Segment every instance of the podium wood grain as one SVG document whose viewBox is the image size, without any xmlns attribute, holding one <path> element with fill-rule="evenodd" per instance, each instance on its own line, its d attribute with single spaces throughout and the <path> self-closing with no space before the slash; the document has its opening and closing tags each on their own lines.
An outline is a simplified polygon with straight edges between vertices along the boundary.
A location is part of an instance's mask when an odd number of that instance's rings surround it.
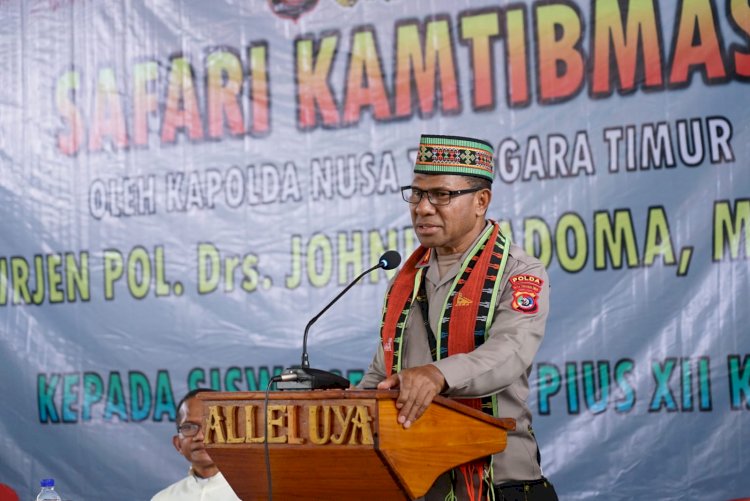
<svg viewBox="0 0 750 501">
<path fill-rule="evenodd" d="M 280 412 L 274 413 L 277 425 L 270 437 L 302 437 L 299 444 L 269 443 L 273 497 L 279 500 L 334 500 L 348 499 L 397 500 L 413 499 L 424 495 L 440 474 L 460 464 L 502 451 L 506 447 L 507 432 L 516 426 L 513 419 L 497 419 L 452 400 L 438 396 L 419 420 L 407 430 L 397 423 L 396 391 L 319 390 L 274 392 L 269 395 L 269 405 L 295 407 L 297 412 L 281 426 Z M 242 418 L 246 406 L 254 406 L 259 412 L 255 419 L 255 427 L 262 432 L 265 393 L 260 392 L 208 392 L 197 395 L 203 405 L 206 449 L 239 497 L 246 501 L 268 499 L 263 433 L 258 433 L 254 443 L 244 443 L 244 420 L 235 426 L 238 443 L 217 443 L 216 434 L 209 431 L 211 408 L 215 416 L 236 413 Z M 334 407 L 340 411 L 339 417 L 355 407 L 371 418 L 372 444 L 363 444 L 361 432 L 340 444 L 329 442 L 318 446 L 306 437 L 311 426 L 309 408 L 327 409 L 332 416 Z M 330 435 L 338 439 L 345 433 L 337 420 L 331 417 Z M 325 429 L 320 418 L 317 430 Z M 289 421 L 297 429 L 288 430 Z"/>
</svg>

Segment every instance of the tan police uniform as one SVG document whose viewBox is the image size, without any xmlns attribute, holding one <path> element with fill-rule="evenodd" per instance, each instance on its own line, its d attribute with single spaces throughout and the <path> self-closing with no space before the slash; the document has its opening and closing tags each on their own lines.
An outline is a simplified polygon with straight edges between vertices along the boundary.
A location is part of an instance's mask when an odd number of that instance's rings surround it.
<svg viewBox="0 0 750 501">
<path fill-rule="evenodd" d="M 512 481 L 540 479 L 542 474 L 537 457 L 537 445 L 531 431 L 531 413 L 526 403 L 529 392 L 528 380 L 532 367 L 532 362 L 545 334 L 545 326 L 549 310 L 549 284 L 547 272 L 539 260 L 525 253 L 519 246 L 512 244 L 499 288 L 495 311 L 488 339 L 471 353 L 457 354 L 432 362 L 427 333 L 420 309 L 416 304 L 411 306 L 403 341 L 403 368 L 432 364 L 440 370 L 448 385 L 443 395 L 455 398 L 488 396 L 497 393 L 499 416 L 516 419 L 516 430 L 509 433 L 506 449 L 493 457 L 493 482 L 497 484 Z M 436 253 L 432 253 L 425 275 L 425 285 L 429 310 L 429 322 L 433 332 L 438 333 L 442 307 L 463 261 L 473 248 L 473 243 L 460 259 L 440 278 Z M 541 289 L 536 297 L 537 309 L 529 314 L 512 306 L 519 299 L 511 277 L 537 278 L 542 281 Z M 359 387 L 373 388 L 386 377 L 382 342 Z M 425 498 L 443 500 L 450 489 L 450 479 L 448 474 L 441 476 Z M 463 478 L 458 478 L 456 483 L 459 499 L 463 488 Z"/>
</svg>

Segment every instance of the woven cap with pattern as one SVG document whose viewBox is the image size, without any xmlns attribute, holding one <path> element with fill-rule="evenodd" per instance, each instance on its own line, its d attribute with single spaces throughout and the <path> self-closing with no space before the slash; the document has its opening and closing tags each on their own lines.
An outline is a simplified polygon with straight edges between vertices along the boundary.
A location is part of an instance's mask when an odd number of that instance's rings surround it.
<svg viewBox="0 0 750 501">
<path fill-rule="evenodd" d="M 466 137 L 434 135 L 421 135 L 420 142 L 414 169 L 414 173 L 429 174 L 452 174 L 478 177 L 493 181 L 493 158 L 494 152 L 492 146 L 486 141 Z"/>
</svg>

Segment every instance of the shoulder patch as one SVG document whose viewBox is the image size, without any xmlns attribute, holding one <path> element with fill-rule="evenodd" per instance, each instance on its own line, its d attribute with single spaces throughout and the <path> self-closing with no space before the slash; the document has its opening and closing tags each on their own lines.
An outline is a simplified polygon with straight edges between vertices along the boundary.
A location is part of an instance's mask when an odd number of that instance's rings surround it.
<svg viewBox="0 0 750 501">
<path fill-rule="evenodd" d="M 538 300 L 538 296 L 544 282 L 543 280 L 533 275 L 523 274 L 515 275 L 509 278 L 509 283 L 514 291 L 512 302 L 512 308 L 517 311 L 528 314 L 536 313 L 539 307 Z"/>
</svg>

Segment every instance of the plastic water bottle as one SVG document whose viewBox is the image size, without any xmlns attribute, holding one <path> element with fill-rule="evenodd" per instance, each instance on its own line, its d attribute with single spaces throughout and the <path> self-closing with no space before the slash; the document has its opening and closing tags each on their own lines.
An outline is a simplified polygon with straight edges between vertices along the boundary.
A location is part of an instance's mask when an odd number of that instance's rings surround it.
<svg viewBox="0 0 750 501">
<path fill-rule="evenodd" d="M 36 501 L 62 501 L 61 497 L 55 490 L 55 483 L 54 479 L 43 479 L 40 481 L 41 489 L 39 493 L 36 498 Z"/>
</svg>

